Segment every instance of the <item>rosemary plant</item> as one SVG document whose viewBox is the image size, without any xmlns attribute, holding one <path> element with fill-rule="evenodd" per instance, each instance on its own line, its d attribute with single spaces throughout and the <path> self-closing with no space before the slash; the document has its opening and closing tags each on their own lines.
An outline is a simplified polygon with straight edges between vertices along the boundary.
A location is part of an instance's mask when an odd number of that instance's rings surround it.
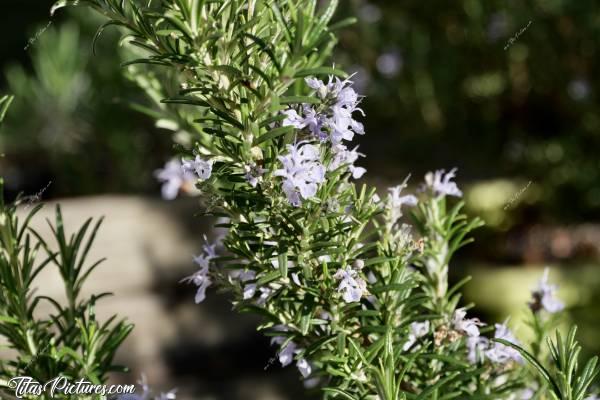
<svg viewBox="0 0 600 400">
<path fill-rule="evenodd" d="M 355 135 L 363 135 L 361 98 L 352 87 L 352 81 L 342 70 L 328 66 L 330 53 L 336 41 L 335 31 L 353 20 L 331 21 L 339 1 L 295 0 L 59 0 L 53 11 L 70 4 L 87 4 L 109 19 L 99 30 L 118 25 L 124 32 L 122 43 L 137 55 L 123 66 L 156 103 L 155 110 L 144 108 L 161 126 L 173 130 L 178 156 L 157 173 L 166 198 L 173 198 L 191 182 L 203 193 L 207 213 L 221 217 L 227 233 L 222 243 L 227 252 L 217 255 L 215 244 L 207 244 L 194 260 L 200 269 L 186 280 L 198 286 L 196 301 L 201 302 L 211 284 L 230 291 L 236 310 L 261 314 L 266 320 L 259 328 L 277 345 L 281 365 L 295 364 L 307 385 L 320 387 L 325 398 L 356 399 L 494 399 L 543 398 L 580 399 L 597 371 L 593 362 L 575 380 L 577 349 L 572 340 L 556 350 L 560 375 L 557 391 L 540 386 L 533 396 L 522 359 L 543 364 L 510 346 L 518 342 L 505 324 L 487 327 L 476 318 L 467 318 L 467 308 L 459 307 L 461 284 L 449 288 L 448 271 L 452 255 L 470 240 L 468 234 L 482 223 L 461 214 L 462 203 L 452 203 L 463 194 L 453 181 L 455 171 L 429 173 L 417 195 L 402 195 L 406 181 L 381 198 L 373 188 L 352 182 L 366 172 L 357 164 L 362 156 L 352 142 Z M 548 302 L 552 294 L 547 284 L 538 297 Z"/>
</svg>

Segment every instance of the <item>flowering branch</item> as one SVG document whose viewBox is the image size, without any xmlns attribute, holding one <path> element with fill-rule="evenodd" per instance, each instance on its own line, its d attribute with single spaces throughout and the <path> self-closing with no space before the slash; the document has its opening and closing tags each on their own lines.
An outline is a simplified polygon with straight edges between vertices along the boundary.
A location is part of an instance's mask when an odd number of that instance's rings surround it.
<svg viewBox="0 0 600 400">
<path fill-rule="evenodd" d="M 362 155 L 352 143 L 356 135 L 365 135 L 359 97 L 344 71 L 324 66 L 336 41 L 333 31 L 352 21 L 331 22 L 338 1 L 322 4 L 315 0 L 164 0 L 160 3 L 131 0 L 81 0 L 109 18 L 99 32 L 113 24 L 126 31 L 123 42 L 138 57 L 125 64 L 129 73 L 157 103 L 156 117 L 163 127 L 170 126 L 179 139 L 181 161 L 170 162 L 158 175 L 166 198 L 173 198 L 189 181 L 195 181 L 215 216 L 222 216 L 227 233 L 222 242 L 226 252 L 219 255 L 209 243 L 194 260 L 200 269 L 185 280 L 198 286 L 196 302 L 202 301 L 211 285 L 230 290 L 235 310 L 263 315 L 265 321 L 259 328 L 279 347 L 278 358 L 283 366 L 294 363 L 308 386 L 320 386 L 326 398 L 373 399 L 509 398 L 525 388 L 519 373 L 522 360 L 520 353 L 505 344 L 517 342 L 505 323 L 495 325 L 495 342 L 484 336 L 491 329 L 476 318 L 467 318 L 467 308 L 458 308 L 460 284 L 449 288 L 448 271 L 452 255 L 471 240 L 466 236 L 482 222 L 461 215 L 462 202 L 451 207 L 449 197 L 463 196 L 453 179 L 456 171 L 428 173 L 420 195 L 401 195 L 408 182 L 392 189 L 383 201 L 373 188 L 353 183 L 367 172 L 358 163 Z M 406 207 L 417 207 L 412 212 L 414 228 L 402 217 Z M 77 2 L 62 0 L 53 9 Z"/>
</svg>

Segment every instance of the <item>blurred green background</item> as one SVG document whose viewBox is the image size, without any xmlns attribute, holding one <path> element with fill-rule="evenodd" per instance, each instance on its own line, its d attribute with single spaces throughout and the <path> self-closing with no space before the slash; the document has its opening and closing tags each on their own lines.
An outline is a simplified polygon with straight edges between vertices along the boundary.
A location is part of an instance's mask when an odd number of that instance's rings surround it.
<svg viewBox="0 0 600 400">
<path fill-rule="evenodd" d="M 358 15 L 358 24 L 342 32 L 334 60 L 351 71 L 364 100 L 367 135 L 359 139 L 370 181 L 382 188 L 400 181 L 410 172 L 417 183 L 428 169 L 458 167 L 470 215 L 480 215 L 488 224 L 476 234 L 477 242 L 463 251 L 452 267 L 455 280 L 470 273 L 475 278 L 467 287 L 466 298 L 479 304 L 477 310 L 488 322 L 523 313 L 530 292 L 545 265 L 553 267 L 553 277 L 561 282 L 561 295 L 569 305 L 569 317 L 581 326 L 581 337 L 588 352 L 600 353 L 600 312 L 598 305 L 600 297 L 600 115 L 598 111 L 600 8 L 593 0 L 478 1 L 462 0 L 452 2 L 343 0 L 338 17 Z M 107 30 L 92 54 L 91 41 L 101 20 L 88 12 L 70 12 L 51 18 L 48 13 L 52 0 L 4 0 L 1 28 L 3 43 L 0 52 L 0 92 L 17 95 L 0 134 L 0 173 L 6 177 L 11 197 L 22 191 L 30 195 L 45 187 L 44 199 L 113 193 L 158 197 L 159 191 L 151 173 L 170 157 L 172 142 L 168 132 L 155 127 L 153 121 L 127 105 L 146 101 L 138 89 L 124 77 L 117 64 L 128 56 L 116 51 L 117 31 Z"/>
</svg>

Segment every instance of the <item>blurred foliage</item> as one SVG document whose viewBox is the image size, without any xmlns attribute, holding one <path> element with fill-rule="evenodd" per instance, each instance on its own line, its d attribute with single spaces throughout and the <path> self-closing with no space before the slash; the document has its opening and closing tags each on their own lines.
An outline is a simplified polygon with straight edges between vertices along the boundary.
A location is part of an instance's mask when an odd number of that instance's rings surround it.
<svg viewBox="0 0 600 400">
<path fill-rule="evenodd" d="M 584 220 L 598 216 L 600 199 L 600 160 L 595 153 L 600 145 L 600 123 L 596 92 L 598 81 L 592 73 L 599 68 L 597 55 L 600 8 L 591 0 L 484 1 L 466 0 L 436 4 L 420 1 L 380 1 L 350 0 L 344 11 L 349 15 L 359 15 L 359 25 L 345 32 L 338 58 L 343 65 L 355 64 L 356 80 L 364 86 L 368 97 L 364 102 L 369 135 L 363 139 L 362 151 L 370 155 L 371 168 L 397 178 L 397 167 L 417 173 L 435 166 L 457 166 L 470 180 L 502 176 L 536 184 L 541 191 L 535 211 L 528 217 L 542 221 Z"/>
<path fill-rule="evenodd" d="M 31 58 L 31 71 L 18 64 L 10 64 L 5 69 L 6 91 L 16 95 L 11 112 L 0 132 L 0 152 L 7 154 L 0 165 L 7 179 L 7 184 L 14 190 L 35 191 L 51 182 L 49 192 L 61 195 L 76 195 L 112 191 L 143 191 L 153 187 L 152 170 L 163 162 L 162 156 L 168 151 L 167 137 L 164 143 L 156 140 L 156 135 L 150 140 L 152 125 L 140 114 L 121 103 L 123 99 L 129 99 L 134 95 L 130 85 L 114 62 L 115 53 L 110 42 L 97 42 L 95 57 L 92 52 L 92 38 L 99 21 L 77 14 L 71 21 L 60 23 L 42 23 L 32 34 L 26 46 Z M 107 40 L 116 40 L 116 32 L 106 32 Z"/>
</svg>

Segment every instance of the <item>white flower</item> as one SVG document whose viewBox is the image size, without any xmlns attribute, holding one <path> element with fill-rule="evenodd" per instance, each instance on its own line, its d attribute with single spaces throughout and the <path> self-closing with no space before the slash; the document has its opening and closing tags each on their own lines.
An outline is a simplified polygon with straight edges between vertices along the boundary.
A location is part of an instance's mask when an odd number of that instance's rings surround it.
<svg viewBox="0 0 600 400">
<path fill-rule="evenodd" d="M 284 177 L 283 190 L 291 204 L 297 207 L 302 204 L 302 199 L 309 199 L 314 197 L 318 191 L 318 184 L 325 182 L 325 168 L 320 161 L 320 154 L 318 148 L 313 145 L 302 142 L 292 145 L 288 145 L 289 153 L 284 156 L 279 156 L 278 158 L 284 167 L 273 172 L 275 176 Z"/>
<path fill-rule="evenodd" d="M 310 365 L 306 359 L 302 358 L 297 361 L 296 365 L 303 378 L 307 378 L 311 373 L 312 369 Z"/>
<path fill-rule="evenodd" d="M 454 329 L 459 332 L 463 333 L 470 337 L 476 337 L 480 335 L 479 326 L 485 325 L 476 318 L 470 319 L 465 318 L 466 316 L 466 308 L 460 308 L 455 310 L 453 317 L 452 324 Z"/>
<path fill-rule="evenodd" d="M 430 172 L 425 175 L 425 186 L 432 191 L 435 195 L 440 197 L 445 196 L 449 196 L 462 197 L 463 193 L 458 188 L 455 182 L 451 181 L 455 177 L 456 167 L 447 173 L 442 169 L 434 172 Z"/>
<path fill-rule="evenodd" d="M 511 360 L 522 362 L 522 359 L 518 351 L 513 348 L 497 342 L 494 342 L 490 348 L 485 353 L 488 359 L 495 363 L 505 363 Z M 495 338 L 505 340 L 514 344 L 518 344 L 518 341 L 505 323 L 503 324 L 495 324 Z"/>
<path fill-rule="evenodd" d="M 429 321 L 422 322 L 414 322 L 410 324 L 410 328 L 407 342 L 403 345 L 403 350 L 406 351 L 410 349 L 418 339 L 428 334 L 429 333 L 430 325 Z"/>
<path fill-rule="evenodd" d="M 193 174 L 184 170 L 181 163 L 176 160 L 171 160 L 165 164 L 164 168 L 155 171 L 154 175 L 159 181 L 163 183 L 161 190 L 162 196 L 165 200 L 172 200 L 176 198 L 181 188 L 187 185 L 192 185 L 195 180 L 195 178 Z"/>
<path fill-rule="evenodd" d="M 186 172 L 192 172 L 196 174 L 202 181 L 209 179 L 211 175 L 213 162 L 212 160 L 203 160 L 198 154 L 194 160 L 188 160 L 182 159 L 182 169 Z"/>
<path fill-rule="evenodd" d="M 550 284 L 548 283 L 549 273 L 549 268 L 546 268 L 542 277 L 538 284 L 538 286 L 532 293 L 533 300 L 529 303 L 534 311 L 538 311 L 539 309 L 543 309 L 550 313 L 555 313 L 564 309 L 564 303 L 555 297 L 558 289 L 558 285 Z"/>
<path fill-rule="evenodd" d="M 333 277 L 338 280 L 341 280 L 338 291 L 342 293 L 343 298 L 346 303 L 359 302 L 363 295 L 367 293 L 366 282 L 358 276 L 358 272 L 350 267 L 346 267 L 346 269 L 338 269 L 338 270 Z"/>
</svg>

